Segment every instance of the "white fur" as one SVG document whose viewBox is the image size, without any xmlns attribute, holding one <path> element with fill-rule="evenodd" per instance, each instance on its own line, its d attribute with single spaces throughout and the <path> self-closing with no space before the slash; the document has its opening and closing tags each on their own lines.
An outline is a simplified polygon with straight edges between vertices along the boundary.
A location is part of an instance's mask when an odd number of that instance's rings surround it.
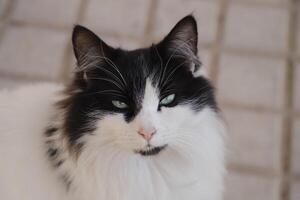
<svg viewBox="0 0 300 200">
<path fill-rule="evenodd" d="M 73 157 L 66 147 L 66 140 L 60 132 L 53 136 L 56 145 L 65 150 L 62 155 L 67 161 L 55 172 L 45 155 L 46 148 L 44 144 L 43 134 L 44 128 L 51 122 L 59 126 L 64 116 L 55 110 L 52 105 L 59 96 L 57 92 L 61 87 L 53 85 L 32 86 L 20 89 L 14 92 L 0 92 L 0 153 L 1 157 L 0 170 L 0 199 L 7 200 L 139 200 L 218 200 L 222 199 L 224 163 L 223 125 L 217 114 L 208 107 L 197 113 L 192 110 L 186 105 L 179 105 L 172 108 L 162 107 L 161 112 L 157 111 L 159 100 L 156 90 L 148 80 L 142 102 L 142 109 L 132 122 L 126 123 L 122 115 L 108 115 L 102 119 L 97 121 L 97 130 L 92 134 L 87 134 L 80 140 L 86 142 L 78 158 Z M 147 143 L 136 131 L 141 127 L 148 129 L 155 128 L 157 132 L 150 141 L 153 146 L 169 145 L 157 155 L 144 157 L 133 151 L 144 148 Z M 59 176 L 67 173 L 72 181 L 68 194 Z"/>
<path fill-rule="evenodd" d="M 52 105 L 57 97 L 55 94 L 59 87 L 54 85 L 44 84 L 44 85 L 24 87 L 12 92 L 4 91 L 0 93 L 0 179 L 0 200 L 36 200 L 40 199 L 47 200 L 55 200 L 64 199 L 64 187 L 60 181 L 57 181 L 57 177 L 53 176 L 53 171 L 46 156 L 46 149 L 44 145 L 44 138 L 43 132 L 49 120 L 49 116 L 53 110 Z"/>
</svg>

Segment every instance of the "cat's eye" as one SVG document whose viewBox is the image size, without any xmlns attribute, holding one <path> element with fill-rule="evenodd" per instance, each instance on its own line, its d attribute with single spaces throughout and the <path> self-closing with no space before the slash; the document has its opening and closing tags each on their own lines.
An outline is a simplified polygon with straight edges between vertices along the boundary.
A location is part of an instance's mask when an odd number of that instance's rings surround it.
<svg viewBox="0 0 300 200">
<path fill-rule="evenodd" d="M 160 101 L 160 105 L 167 105 L 173 102 L 175 98 L 175 94 L 171 94 L 167 96 Z"/>
<path fill-rule="evenodd" d="M 113 100 L 112 103 L 114 106 L 120 109 L 123 109 L 128 108 L 128 105 L 125 103 L 121 101 L 115 100 Z"/>
</svg>

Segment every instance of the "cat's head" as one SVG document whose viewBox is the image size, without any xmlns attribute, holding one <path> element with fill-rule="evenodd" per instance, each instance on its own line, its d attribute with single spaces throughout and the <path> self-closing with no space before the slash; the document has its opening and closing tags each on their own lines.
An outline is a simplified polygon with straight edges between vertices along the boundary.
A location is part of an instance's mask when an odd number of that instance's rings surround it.
<svg viewBox="0 0 300 200">
<path fill-rule="evenodd" d="M 200 145 L 199 138 L 204 137 L 209 140 L 208 132 L 213 124 L 210 120 L 217 110 L 213 89 L 208 80 L 200 74 L 201 64 L 197 56 L 197 25 L 193 16 L 187 16 L 177 23 L 167 36 L 160 42 L 150 47 L 131 51 L 113 48 L 107 44 L 91 31 L 81 26 L 75 26 L 73 34 L 73 46 L 78 65 L 72 85 L 69 89 L 69 96 L 63 103 L 65 111 L 65 130 L 71 146 L 75 148 L 85 148 L 85 145 L 93 145 L 99 149 L 107 147 L 116 149 L 116 151 L 125 152 L 129 154 L 146 156 L 159 154 L 165 151 L 191 145 L 195 141 Z"/>
</svg>

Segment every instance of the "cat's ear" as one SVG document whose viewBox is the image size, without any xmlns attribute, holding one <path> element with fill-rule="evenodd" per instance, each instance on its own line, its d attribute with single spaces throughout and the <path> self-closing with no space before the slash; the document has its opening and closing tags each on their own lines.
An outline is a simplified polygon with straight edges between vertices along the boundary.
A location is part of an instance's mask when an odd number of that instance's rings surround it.
<svg viewBox="0 0 300 200">
<path fill-rule="evenodd" d="M 73 48 L 74 53 L 77 60 L 77 63 L 80 70 L 84 70 L 90 66 L 88 65 L 96 64 L 94 63 L 100 62 L 107 57 L 109 53 L 113 50 L 113 48 L 109 46 L 103 41 L 94 33 L 88 29 L 82 26 L 78 25 L 76 25 L 73 30 L 72 38 Z"/>
<path fill-rule="evenodd" d="M 195 19 L 192 15 L 188 15 L 179 21 L 169 33 L 163 40 L 160 44 L 164 49 L 166 51 L 173 55 L 178 55 L 186 57 L 186 58 L 191 60 L 191 69 L 194 73 L 199 68 L 200 62 L 199 62 L 197 57 L 198 47 L 198 39 L 197 24 Z"/>
<path fill-rule="evenodd" d="M 171 50 L 176 50 L 176 49 L 184 51 L 187 50 L 191 51 L 195 54 L 197 54 L 197 45 L 198 41 L 197 24 L 195 19 L 192 15 L 188 15 L 182 19 L 177 23 L 166 37 L 165 37 L 163 41 L 167 47 Z"/>
</svg>

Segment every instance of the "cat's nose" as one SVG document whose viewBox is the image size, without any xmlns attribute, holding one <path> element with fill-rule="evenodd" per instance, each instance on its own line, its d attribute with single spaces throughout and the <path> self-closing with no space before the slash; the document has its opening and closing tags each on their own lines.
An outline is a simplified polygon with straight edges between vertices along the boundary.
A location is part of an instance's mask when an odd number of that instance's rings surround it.
<svg viewBox="0 0 300 200">
<path fill-rule="evenodd" d="M 150 141 L 153 136 L 156 132 L 156 129 L 152 128 L 154 129 L 151 129 L 147 130 L 143 128 L 139 128 L 139 130 L 137 131 L 139 135 L 141 135 L 145 140 Z"/>
</svg>

